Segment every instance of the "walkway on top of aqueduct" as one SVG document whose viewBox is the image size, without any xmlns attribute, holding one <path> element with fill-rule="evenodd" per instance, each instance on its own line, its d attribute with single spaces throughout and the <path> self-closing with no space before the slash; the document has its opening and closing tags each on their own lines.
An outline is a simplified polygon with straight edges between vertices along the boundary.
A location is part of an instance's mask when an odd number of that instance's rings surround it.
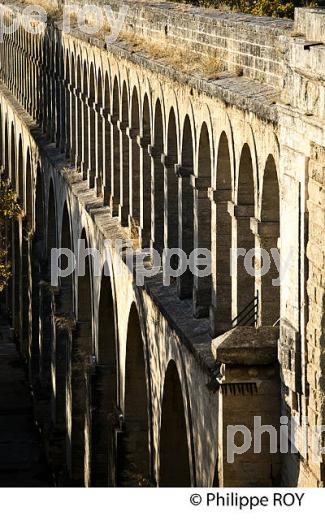
<svg viewBox="0 0 325 520">
<path fill-rule="evenodd" d="M 319 121 L 323 110 L 317 88 L 304 71 L 314 74 L 307 59 L 318 60 L 322 48 L 312 48 L 313 32 L 303 11 L 298 10 L 295 22 L 196 9 L 167 3 L 151 5 L 130 1 L 122 39 L 108 46 L 103 41 L 75 31 L 61 33 L 60 22 L 48 25 L 44 36 L 30 36 L 21 29 L 5 37 L 0 49 L 1 161 L 3 171 L 17 191 L 26 216 L 14 226 L 11 253 L 16 268 L 7 299 L 21 351 L 29 359 L 33 381 L 41 396 L 44 427 L 63 447 L 60 462 L 74 482 L 84 485 L 213 485 L 272 485 L 280 480 L 277 455 L 250 453 L 231 468 L 225 461 L 224 429 L 227 424 L 249 423 L 252 413 L 277 426 L 280 413 L 280 384 L 277 363 L 277 339 L 287 356 L 286 340 L 292 349 L 305 342 L 305 272 L 303 266 L 305 223 L 301 201 L 305 196 L 305 153 L 312 157 L 310 141 L 324 145 Z M 92 260 L 86 260 L 85 277 L 71 276 L 61 279 L 59 290 L 49 286 L 50 249 L 60 246 L 78 252 L 78 238 L 103 253 L 105 239 L 132 240 L 133 248 L 181 248 L 189 255 L 197 246 L 212 250 L 213 276 L 202 278 L 187 271 L 168 287 L 163 287 L 161 274 L 146 281 L 144 289 L 136 287 L 133 275 L 113 245 L 108 254 L 109 276 L 94 277 Z M 284 258 L 291 249 L 289 277 L 285 291 L 271 282 L 279 276 L 274 265 L 264 277 L 247 273 L 242 258 L 230 258 L 229 248 L 264 248 L 268 254 L 279 247 Z M 300 397 L 307 379 L 298 353 L 295 366 L 282 364 L 282 384 L 287 396 L 286 406 L 305 413 L 309 403 Z M 189 59 L 202 55 L 203 70 L 190 74 L 172 66 L 172 54 L 185 43 Z M 281 480 L 295 484 L 299 481 L 292 467 Z M 299 365 L 303 373 L 302 391 L 296 384 Z M 240 321 L 248 305 L 249 320 Z M 234 328 L 238 324 L 259 326 Z"/>
</svg>

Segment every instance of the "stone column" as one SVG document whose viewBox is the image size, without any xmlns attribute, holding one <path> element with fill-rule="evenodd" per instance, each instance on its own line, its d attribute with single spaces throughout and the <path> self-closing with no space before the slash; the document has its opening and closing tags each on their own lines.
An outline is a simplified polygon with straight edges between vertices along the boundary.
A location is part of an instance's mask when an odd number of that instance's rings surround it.
<svg viewBox="0 0 325 520">
<path fill-rule="evenodd" d="M 179 247 L 186 255 L 189 258 L 194 248 L 194 190 L 191 181 L 194 177 L 194 172 L 180 165 L 175 165 L 175 172 L 178 177 L 179 191 L 179 216 L 178 223 L 179 227 L 178 236 L 178 241 Z M 193 294 L 193 274 L 188 266 L 185 273 L 178 277 L 177 282 L 177 287 L 178 295 L 181 299 L 192 298 Z"/>
<path fill-rule="evenodd" d="M 280 319 L 280 287 L 272 284 L 277 281 L 280 285 L 279 275 L 270 249 L 279 251 L 278 247 L 279 227 L 279 222 L 261 222 L 254 218 L 251 218 L 251 228 L 256 238 L 256 247 L 258 255 L 256 259 L 256 274 L 255 279 L 256 289 L 259 295 L 259 302 L 258 325 L 274 325 Z"/>
<path fill-rule="evenodd" d="M 152 205 L 153 216 L 152 217 L 153 228 L 151 233 L 152 239 L 151 247 L 155 248 L 160 253 L 162 252 L 164 244 L 163 245 L 164 235 L 163 231 L 164 227 L 164 216 L 163 212 L 164 204 L 164 184 L 163 167 L 161 161 L 161 151 L 153 145 L 148 145 L 148 153 L 151 158 L 153 175 Z"/>
<path fill-rule="evenodd" d="M 62 76 L 59 78 L 60 106 L 59 116 L 60 122 L 59 121 L 60 127 L 60 132 L 59 149 L 61 153 L 64 153 L 65 149 L 66 136 L 65 115 L 66 109 L 65 86 L 64 79 Z"/>
<path fill-rule="evenodd" d="M 207 249 L 211 252 L 211 202 L 208 195 L 210 187 L 210 179 L 206 178 L 202 178 L 192 177 L 192 182 L 194 185 L 194 249 L 200 248 Z M 194 317 L 199 318 L 208 316 L 211 303 L 211 276 L 199 277 L 194 275 L 193 308 Z"/>
<path fill-rule="evenodd" d="M 112 125 L 111 140 L 112 143 L 111 148 L 112 153 L 111 160 L 111 175 L 112 183 L 111 204 L 111 208 L 112 216 L 120 216 L 120 184 L 121 180 L 120 175 L 121 162 L 120 145 L 120 131 L 117 125 L 118 121 L 118 114 L 113 114 L 110 119 Z"/>
<path fill-rule="evenodd" d="M 92 331 L 90 322 L 84 322 L 78 321 L 73 332 L 71 358 L 69 364 L 70 373 L 68 375 L 69 386 L 68 391 L 68 401 L 69 405 L 68 414 L 68 436 L 71 441 L 68 458 L 70 475 L 73 480 L 83 486 L 86 481 L 86 475 L 88 471 L 90 447 L 90 412 L 90 388 L 89 379 L 90 375 L 89 370 L 92 365 L 91 350 L 91 337 Z"/>
<path fill-rule="evenodd" d="M 232 308 L 231 287 L 232 283 L 231 270 L 231 245 L 232 237 L 227 226 L 225 225 L 224 218 L 228 213 L 228 203 L 231 198 L 231 190 L 225 189 L 217 189 L 210 192 L 210 198 L 212 202 L 212 242 L 211 246 L 212 254 L 212 303 L 210 309 L 210 333 L 213 338 L 231 329 L 232 325 Z M 228 219 L 230 220 L 229 214 Z"/>
<path fill-rule="evenodd" d="M 151 240 L 151 221 L 152 195 L 153 181 L 151 163 L 151 159 L 148 153 L 148 147 L 150 143 L 150 136 L 139 135 L 137 138 L 137 143 L 140 148 L 140 242 L 142 248 L 150 248 Z"/>
<path fill-rule="evenodd" d="M 103 108 L 101 112 L 103 124 L 103 194 L 104 198 L 103 203 L 104 205 L 111 206 L 112 202 L 111 198 L 112 196 L 112 129 L 111 116 L 108 108 Z"/>
<path fill-rule="evenodd" d="M 95 125 L 97 130 L 96 133 L 95 153 L 96 165 L 95 170 L 96 168 L 95 190 L 98 197 L 103 197 L 103 188 L 104 180 L 103 182 L 104 166 L 104 128 L 103 108 L 99 104 L 95 104 Z"/>
<path fill-rule="evenodd" d="M 119 138 L 120 148 L 119 146 L 120 156 L 120 211 L 121 225 L 126 227 L 129 225 L 130 205 L 130 175 L 132 175 L 132 170 L 130 173 L 130 141 L 127 133 L 128 125 L 128 121 L 118 121 L 117 126 L 119 133 Z M 116 192 L 114 188 L 114 196 Z M 115 174 L 114 176 L 114 183 L 115 181 Z"/>
<path fill-rule="evenodd" d="M 129 157 L 130 179 L 130 192 L 129 196 L 130 200 L 130 215 L 129 224 L 136 232 L 139 236 L 140 220 L 140 208 L 141 204 L 140 199 L 141 170 L 140 156 L 141 148 L 139 145 L 139 137 L 140 129 L 128 127 L 126 132 L 129 139 Z"/>
<path fill-rule="evenodd" d="M 72 81 L 69 86 L 69 94 L 70 92 L 69 101 L 69 110 L 70 118 L 69 123 L 70 145 L 70 150 L 69 157 L 71 162 L 75 162 L 76 150 L 76 123 L 75 119 L 76 107 L 75 88 Z"/>
<path fill-rule="evenodd" d="M 178 200 L 178 190 L 179 186 L 177 172 L 174 167 L 177 163 L 177 157 L 174 155 L 161 154 L 161 161 L 164 168 L 164 244 L 164 248 L 177 248 L 179 243 L 178 240 L 179 223 Z M 176 264 L 172 267 L 176 268 Z"/>
<path fill-rule="evenodd" d="M 69 81 L 65 79 L 64 83 L 65 87 L 65 151 L 66 157 L 70 157 L 70 138 L 71 140 L 70 131 L 70 95 L 69 88 L 70 90 L 70 85 Z M 46 119 L 47 115 L 44 111 L 44 119 Z"/>
<path fill-rule="evenodd" d="M 84 180 L 87 180 L 88 172 L 88 116 L 87 97 L 84 92 L 81 92 L 80 95 L 81 106 L 82 116 L 81 120 L 82 140 L 82 150 L 81 171 Z"/>
<path fill-rule="evenodd" d="M 88 131 L 88 172 L 87 170 L 88 184 L 89 188 L 91 189 L 95 187 L 96 169 L 96 133 L 96 106 L 94 98 L 88 98 L 87 102 L 88 108 L 88 125 L 87 123 Z"/>
<path fill-rule="evenodd" d="M 216 381 L 219 397 L 218 420 L 218 478 L 220 487 L 266 487 L 280 485 L 280 452 L 279 448 L 280 438 L 279 430 L 280 424 L 280 383 L 277 351 L 278 329 L 271 327 L 264 327 L 257 329 L 250 327 L 237 327 L 237 328 L 215 339 L 212 346 L 219 367 L 219 374 Z M 239 454 L 234 453 L 235 445 L 243 447 L 243 452 Z"/>
<path fill-rule="evenodd" d="M 255 277 L 246 270 L 244 263 L 244 255 L 251 249 L 255 247 L 255 239 L 251 231 L 250 224 L 250 220 L 254 215 L 255 210 L 253 205 L 239 205 L 229 202 L 228 207 L 229 214 L 232 218 L 232 244 L 231 265 L 232 287 L 232 319 L 234 320 L 253 299 L 255 295 Z M 243 254 L 240 254 L 239 248 L 243 249 Z M 252 261 L 250 265 L 252 268 Z"/>
</svg>

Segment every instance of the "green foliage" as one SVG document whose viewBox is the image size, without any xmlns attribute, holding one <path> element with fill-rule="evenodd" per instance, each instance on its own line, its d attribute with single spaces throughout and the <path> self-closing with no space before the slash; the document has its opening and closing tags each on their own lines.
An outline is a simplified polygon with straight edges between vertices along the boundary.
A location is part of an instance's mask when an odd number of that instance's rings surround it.
<svg viewBox="0 0 325 520">
<path fill-rule="evenodd" d="M 0 294 L 6 287 L 11 275 L 11 268 L 10 264 L 7 260 L 7 254 L 6 231 L 7 224 L 16 219 L 21 214 L 21 210 L 16 200 L 16 195 L 13 189 L 11 188 L 6 180 L 0 180 Z"/>
<path fill-rule="evenodd" d="M 197 6 L 208 7 L 215 7 L 216 9 L 220 9 L 224 11 L 230 11 L 241 12 L 258 16 L 266 16 L 282 18 L 293 18 L 294 14 L 294 8 L 307 6 L 310 7 L 315 7 L 318 5 L 317 1 L 311 0 L 233 0 L 177 0 Z"/>
</svg>

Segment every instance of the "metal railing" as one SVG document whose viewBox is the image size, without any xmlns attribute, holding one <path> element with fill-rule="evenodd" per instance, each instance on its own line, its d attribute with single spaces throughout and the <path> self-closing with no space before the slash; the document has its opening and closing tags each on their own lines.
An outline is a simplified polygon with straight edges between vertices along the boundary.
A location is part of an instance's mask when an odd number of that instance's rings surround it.
<svg viewBox="0 0 325 520">
<path fill-rule="evenodd" d="M 253 300 L 246 305 L 242 310 L 232 321 L 232 328 L 239 326 L 256 326 L 258 320 L 259 300 L 259 296 L 258 291 Z"/>
</svg>

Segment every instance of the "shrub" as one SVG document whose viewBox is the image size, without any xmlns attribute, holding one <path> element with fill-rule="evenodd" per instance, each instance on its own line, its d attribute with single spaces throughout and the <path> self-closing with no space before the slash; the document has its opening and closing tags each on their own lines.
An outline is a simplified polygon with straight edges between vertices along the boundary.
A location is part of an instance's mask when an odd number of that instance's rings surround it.
<svg viewBox="0 0 325 520">
<path fill-rule="evenodd" d="M 11 274 L 11 266 L 7 259 L 7 248 L 6 229 L 8 224 L 17 218 L 21 214 L 21 210 L 16 200 L 16 195 L 13 189 L 11 188 L 6 180 L 0 180 L 0 293 L 7 287 Z"/>
</svg>

